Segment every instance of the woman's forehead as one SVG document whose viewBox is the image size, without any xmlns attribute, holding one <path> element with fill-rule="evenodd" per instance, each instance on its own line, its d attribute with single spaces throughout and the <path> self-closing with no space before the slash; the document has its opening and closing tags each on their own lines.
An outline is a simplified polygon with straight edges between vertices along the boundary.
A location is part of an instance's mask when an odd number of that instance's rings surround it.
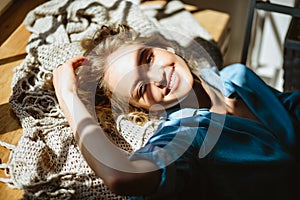
<svg viewBox="0 0 300 200">
<path fill-rule="evenodd" d="M 116 92 L 122 89 L 124 93 L 125 90 L 129 92 L 129 87 L 134 83 L 132 83 L 137 77 L 137 69 L 138 55 L 138 51 L 144 46 L 140 45 L 122 45 L 118 50 L 111 54 L 108 58 L 108 64 L 107 69 L 104 75 L 104 80 L 107 84 L 110 90 L 112 91 L 116 91 Z"/>
<path fill-rule="evenodd" d="M 129 59 L 136 59 L 136 54 L 138 51 L 140 49 L 145 46 L 142 44 L 125 44 L 121 46 L 115 51 L 110 54 L 107 59 L 108 67 L 112 65 L 120 60 Z"/>
</svg>

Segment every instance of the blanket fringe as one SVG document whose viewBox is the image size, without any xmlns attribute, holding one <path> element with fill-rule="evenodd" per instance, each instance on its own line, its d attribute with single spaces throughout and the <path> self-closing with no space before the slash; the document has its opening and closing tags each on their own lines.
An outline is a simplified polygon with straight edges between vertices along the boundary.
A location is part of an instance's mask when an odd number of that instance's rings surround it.
<svg viewBox="0 0 300 200">
<path fill-rule="evenodd" d="M 10 150 L 14 150 L 16 146 L 5 142 L 0 140 L 0 146 L 2 146 Z"/>
<path fill-rule="evenodd" d="M 5 183 L 9 188 L 13 188 L 14 189 L 19 188 L 17 187 L 16 186 L 12 180 L 11 178 L 0 178 L 0 182 Z"/>
<path fill-rule="evenodd" d="M 1 163 L 1 159 L 0 162 L 0 169 L 4 171 L 5 175 L 9 178 L 4 178 L 0 177 L 0 182 L 5 183 L 8 187 L 13 188 L 17 188 L 13 181 L 13 180 L 9 174 L 12 170 L 11 169 L 11 165 L 7 163 Z M 0 141 L 0 146 L 2 146 L 10 150 L 11 151 L 15 149 L 16 147 L 16 146 L 5 142 L 1 140 Z M 11 153 L 9 159 L 10 160 L 11 158 Z"/>
<path fill-rule="evenodd" d="M 18 188 L 9 174 L 9 173 L 11 170 L 11 166 L 9 164 L 5 163 L 1 163 L 0 165 L 0 169 L 4 171 L 4 172 L 7 177 L 8 178 L 4 178 L 0 177 L 0 182 L 5 183 L 8 187 L 13 188 Z"/>
</svg>

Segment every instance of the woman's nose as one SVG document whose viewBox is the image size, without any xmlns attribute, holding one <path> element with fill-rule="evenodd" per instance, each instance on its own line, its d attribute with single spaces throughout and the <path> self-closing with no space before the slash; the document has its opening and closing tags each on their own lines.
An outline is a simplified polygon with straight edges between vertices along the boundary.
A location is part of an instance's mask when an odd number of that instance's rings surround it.
<svg viewBox="0 0 300 200">
<path fill-rule="evenodd" d="M 148 75 L 149 83 L 152 83 L 159 87 L 164 87 L 168 84 L 167 83 L 166 75 L 163 69 L 159 68 L 153 69 L 153 68 L 149 70 L 147 74 Z"/>
</svg>

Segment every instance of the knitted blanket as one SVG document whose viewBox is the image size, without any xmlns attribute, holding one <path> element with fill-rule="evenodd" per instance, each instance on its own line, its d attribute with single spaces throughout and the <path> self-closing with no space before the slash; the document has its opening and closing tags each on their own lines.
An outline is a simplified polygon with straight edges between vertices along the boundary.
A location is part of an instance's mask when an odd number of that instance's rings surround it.
<svg viewBox="0 0 300 200">
<path fill-rule="evenodd" d="M 165 8 L 163 17 L 157 18 L 157 13 L 161 11 L 161 7 L 153 6 L 141 6 L 139 1 L 109 0 L 52 0 L 41 5 L 29 12 L 24 22 L 31 33 L 26 49 L 27 55 L 23 62 L 15 68 L 12 86 L 13 92 L 10 99 L 10 104 L 20 121 L 23 129 L 23 134 L 17 146 L 7 145 L 11 150 L 9 162 L 0 166 L 8 171 L 8 179 L 0 179 L 10 186 L 24 191 L 23 199 L 127 199 L 127 197 L 113 194 L 94 173 L 85 161 L 74 139 L 70 128 L 59 106 L 53 90 L 47 84 L 47 80 L 51 79 L 53 67 L 75 56 L 84 54 L 78 42 L 84 37 L 92 36 L 94 32 L 104 24 L 119 23 L 126 23 L 145 35 L 154 29 L 158 29 L 166 26 L 175 31 L 186 31 L 187 38 L 201 37 L 209 40 L 213 39 L 194 19 L 191 14 L 183 9 L 183 4 L 179 1 L 171 1 Z M 149 122 L 143 126 L 137 126 L 120 116 L 117 122 L 120 132 L 111 134 L 112 140 L 121 148 L 130 153 L 141 147 L 153 133 L 155 129 L 155 124 Z"/>
</svg>

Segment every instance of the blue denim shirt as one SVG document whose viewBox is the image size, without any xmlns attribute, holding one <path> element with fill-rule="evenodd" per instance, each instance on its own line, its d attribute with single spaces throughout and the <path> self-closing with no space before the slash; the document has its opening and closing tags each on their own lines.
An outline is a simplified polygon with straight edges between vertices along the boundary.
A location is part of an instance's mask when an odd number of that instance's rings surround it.
<svg viewBox="0 0 300 200">
<path fill-rule="evenodd" d="M 244 101 L 260 122 L 231 115 L 213 113 L 206 109 L 195 109 L 189 108 L 172 111 L 166 120 L 162 122 L 158 129 L 145 146 L 132 155 L 131 160 L 148 159 L 155 163 L 161 170 L 161 181 L 156 193 L 147 197 L 129 197 L 133 199 L 188 199 L 189 196 L 193 197 L 197 194 L 198 199 L 228 198 L 235 199 L 259 198 L 272 193 L 277 200 L 281 194 L 283 198 L 289 197 L 286 193 L 291 195 L 291 188 L 289 183 L 282 183 L 289 181 L 291 169 L 298 160 L 300 154 L 297 145 L 299 141 L 300 101 L 300 92 L 286 93 L 277 91 L 264 83 L 258 76 L 245 66 L 240 64 L 233 64 L 220 71 L 220 77 L 225 87 L 221 90 L 225 96 L 234 96 Z M 277 192 L 271 184 L 282 181 L 281 192 Z"/>
</svg>

